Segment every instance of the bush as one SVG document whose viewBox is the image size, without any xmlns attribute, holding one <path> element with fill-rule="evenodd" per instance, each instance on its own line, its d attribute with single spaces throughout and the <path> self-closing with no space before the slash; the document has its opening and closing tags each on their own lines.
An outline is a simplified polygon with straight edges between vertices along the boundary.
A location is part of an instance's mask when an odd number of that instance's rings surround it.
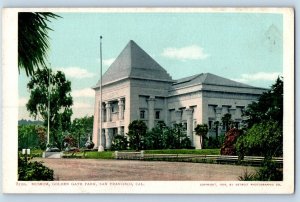
<svg viewBox="0 0 300 202">
<path fill-rule="evenodd" d="M 240 157 L 247 155 L 263 156 L 269 159 L 273 156 L 282 156 L 283 152 L 283 141 L 282 130 L 278 123 L 273 121 L 263 122 L 258 124 L 254 124 L 246 133 L 245 135 L 241 135 L 238 139 L 236 143 L 236 150 Z"/>
<path fill-rule="evenodd" d="M 275 162 L 269 160 L 265 160 L 262 165 L 256 173 L 252 174 L 247 172 L 247 169 L 243 176 L 240 176 L 239 179 L 241 181 L 282 181 L 283 179 L 283 175 L 282 170 L 280 170 Z"/>
<path fill-rule="evenodd" d="M 222 145 L 224 141 L 225 137 L 225 135 L 220 135 L 222 136 L 214 137 L 208 137 L 204 143 L 204 148 L 206 149 L 210 149 L 221 148 Z"/>
<path fill-rule="evenodd" d="M 28 158 L 24 156 L 18 156 L 18 180 L 23 181 L 53 181 L 54 179 L 54 171 L 43 165 L 42 162 L 33 161 L 33 162 L 28 161 L 32 158 Z"/>
<path fill-rule="evenodd" d="M 126 150 L 127 148 L 128 142 L 126 137 L 124 136 L 118 135 L 116 136 L 115 136 L 112 142 L 111 150 Z"/>
<path fill-rule="evenodd" d="M 183 138 L 180 143 L 180 147 L 185 149 L 189 149 L 193 147 L 191 147 L 191 142 L 190 138 L 186 136 L 186 137 Z"/>
</svg>

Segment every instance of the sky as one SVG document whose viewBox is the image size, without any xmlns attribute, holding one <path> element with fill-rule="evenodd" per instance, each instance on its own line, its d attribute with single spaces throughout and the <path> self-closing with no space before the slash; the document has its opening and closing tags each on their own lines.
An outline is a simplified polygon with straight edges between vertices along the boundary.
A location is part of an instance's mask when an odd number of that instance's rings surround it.
<svg viewBox="0 0 300 202">
<path fill-rule="evenodd" d="M 212 73 L 216 75 L 254 86 L 268 88 L 274 83 L 276 78 L 283 73 L 283 42 L 282 38 L 283 32 L 283 18 L 282 14 L 250 13 L 55 13 L 62 17 L 47 23 L 54 30 L 49 32 L 49 41 L 50 47 L 47 54 L 47 60 L 53 70 L 61 70 L 72 83 L 73 111 L 72 119 L 80 117 L 94 115 L 94 91 L 90 88 L 96 84 L 100 76 L 100 50 L 99 39 L 102 34 L 103 66 L 103 74 L 129 41 L 133 40 L 162 66 L 171 75 L 173 79 L 177 79 L 201 73 Z M 29 79 L 23 70 L 19 75 L 19 119 L 32 119 L 27 112 L 25 106 L 30 95 L 26 87 Z"/>
</svg>

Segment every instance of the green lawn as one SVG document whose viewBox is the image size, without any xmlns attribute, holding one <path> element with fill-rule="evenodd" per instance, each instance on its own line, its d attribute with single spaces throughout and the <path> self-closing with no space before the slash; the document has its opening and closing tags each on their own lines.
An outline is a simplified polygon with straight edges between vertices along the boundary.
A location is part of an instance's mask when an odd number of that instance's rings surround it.
<svg viewBox="0 0 300 202">
<path fill-rule="evenodd" d="M 167 150 L 145 150 L 145 154 L 190 154 L 209 155 L 219 155 L 220 153 L 220 149 L 205 149 L 201 150 L 183 149 L 169 149 Z M 85 156 L 84 158 L 91 159 L 113 159 L 114 157 L 114 151 L 106 151 L 102 152 L 92 151 L 88 151 L 86 152 L 85 152 Z M 64 152 L 65 156 L 65 158 L 83 158 L 83 157 L 84 153 L 84 152 L 74 152 L 76 153 L 70 152 Z M 125 152 L 135 152 L 132 150 L 125 150 Z"/>
<path fill-rule="evenodd" d="M 145 154 L 189 154 L 208 155 L 220 155 L 220 149 L 204 149 L 200 150 L 188 149 L 168 149 L 164 150 L 145 150 Z M 114 157 L 114 151 L 106 151 L 102 152 L 92 151 L 86 151 L 85 153 L 85 157 L 84 158 L 91 159 L 113 159 Z M 83 158 L 83 157 L 84 153 L 83 151 L 79 151 L 81 152 L 64 152 L 65 158 Z M 34 157 L 42 157 L 43 150 L 31 150 L 31 155 Z M 135 152 L 132 150 L 125 150 L 125 152 Z"/>
</svg>

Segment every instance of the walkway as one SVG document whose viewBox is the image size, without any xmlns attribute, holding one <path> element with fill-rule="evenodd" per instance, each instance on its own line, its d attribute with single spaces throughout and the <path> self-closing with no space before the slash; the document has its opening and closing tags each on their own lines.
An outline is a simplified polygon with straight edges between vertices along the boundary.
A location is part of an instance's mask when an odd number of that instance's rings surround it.
<svg viewBox="0 0 300 202">
<path fill-rule="evenodd" d="M 184 181 L 188 180 L 205 181 L 217 181 L 238 180 L 238 177 L 242 175 L 246 170 L 249 172 L 254 172 L 256 168 L 252 167 L 229 165 L 194 163 L 173 162 L 149 161 L 112 160 L 88 159 L 48 159 L 36 158 L 33 160 L 43 161 L 46 166 L 54 170 L 56 180 L 62 180 L 91 181 L 95 180 L 96 181 L 102 180 L 111 181 L 119 180 L 130 181 L 140 181 L 138 180 L 146 181 L 151 180 L 155 181 L 174 180 Z"/>
</svg>

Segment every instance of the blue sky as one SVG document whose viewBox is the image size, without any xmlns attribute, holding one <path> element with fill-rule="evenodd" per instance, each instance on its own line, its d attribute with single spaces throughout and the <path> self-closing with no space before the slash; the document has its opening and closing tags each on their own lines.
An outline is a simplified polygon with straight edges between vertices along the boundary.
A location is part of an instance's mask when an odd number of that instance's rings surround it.
<svg viewBox="0 0 300 202">
<path fill-rule="evenodd" d="M 50 48 L 48 54 L 48 61 L 53 69 L 65 71 L 66 76 L 72 83 L 72 94 L 74 101 L 73 112 L 74 118 L 93 114 L 94 106 L 94 93 L 91 87 L 96 84 L 99 78 L 99 36 L 103 35 L 103 73 L 131 39 L 133 40 L 150 55 L 176 79 L 196 74 L 209 72 L 227 78 L 259 87 L 268 87 L 274 82 L 278 75 L 282 75 L 283 55 L 282 45 L 283 19 L 281 14 L 245 13 L 56 13 L 63 17 L 52 21 L 49 25 L 54 31 L 49 31 L 50 41 Z M 28 118 L 25 107 L 29 94 L 25 86 L 29 80 L 22 70 L 19 76 L 19 118 Z"/>
</svg>

